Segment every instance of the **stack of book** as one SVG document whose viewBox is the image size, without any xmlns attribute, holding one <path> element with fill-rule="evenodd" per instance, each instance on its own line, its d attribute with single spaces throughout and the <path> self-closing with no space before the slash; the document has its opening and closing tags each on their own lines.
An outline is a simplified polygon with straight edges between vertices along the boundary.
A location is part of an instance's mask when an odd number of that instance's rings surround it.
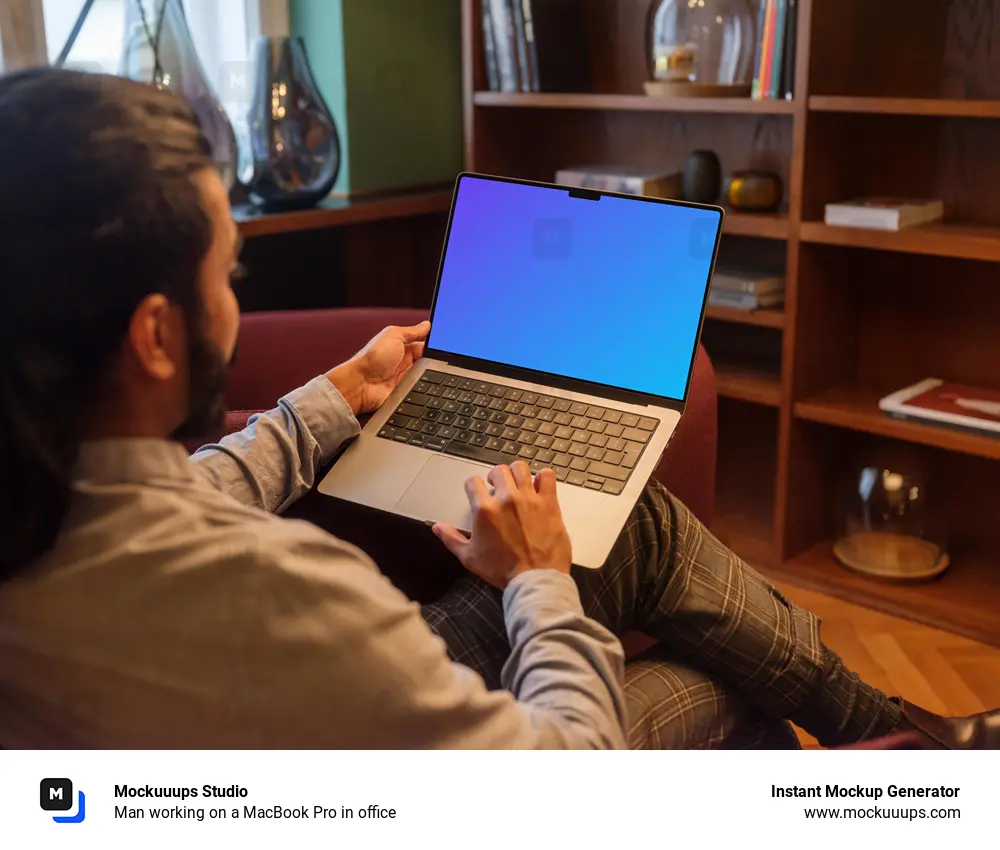
<svg viewBox="0 0 1000 850">
<path fill-rule="evenodd" d="M 784 277 L 765 272 L 736 269 L 716 269 L 713 278 L 709 294 L 709 305 L 749 311 L 780 306 L 784 301 L 785 281 Z"/>
<path fill-rule="evenodd" d="M 555 183 L 563 185 L 643 196 L 670 199 L 683 199 L 682 174 L 673 173 L 668 169 L 646 169 L 615 165 L 589 165 L 558 170 Z"/>
<path fill-rule="evenodd" d="M 757 0 L 760 6 L 757 31 L 758 36 L 755 55 L 752 97 L 759 100 L 776 99 L 791 99 L 793 95 L 797 32 L 798 0 Z"/>
<path fill-rule="evenodd" d="M 484 53 L 489 90 L 507 92 L 583 92 L 589 89 L 589 65 L 583 6 L 578 0 L 481 0 Z"/>
<path fill-rule="evenodd" d="M 827 204 L 825 208 L 825 223 L 832 226 L 855 227 L 896 231 L 906 228 L 930 223 L 942 219 L 944 212 L 944 205 L 942 200 L 926 199 L 862 198 L 849 201 Z"/>
</svg>

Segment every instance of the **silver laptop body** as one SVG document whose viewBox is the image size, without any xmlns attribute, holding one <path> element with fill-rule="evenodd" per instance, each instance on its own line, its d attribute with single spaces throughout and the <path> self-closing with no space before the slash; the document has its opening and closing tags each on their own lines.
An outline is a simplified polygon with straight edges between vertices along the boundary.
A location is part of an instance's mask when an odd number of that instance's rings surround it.
<svg viewBox="0 0 1000 850">
<path fill-rule="evenodd" d="M 493 465 L 523 459 L 536 471 L 546 465 L 556 470 L 560 505 L 572 544 L 574 564 L 593 569 L 603 565 L 676 428 L 684 408 L 722 227 L 722 208 L 463 173 L 458 179 L 431 316 L 432 328 L 427 351 L 319 484 L 321 493 L 426 522 L 446 522 L 471 532 L 471 514 L 464 484 L 471 476 L 485 477 Z M 609 197 L 635 204 L 663 204 L 677 208 L 670 214 L 683 217 L 698 209 L 699 259 L 685 261 L 703 277 L 686 296 L 685 340 L 689 334 L 694 344 L 684 344 L 684 362 L 663 365 L 677 375 L 677 399 L 502 363 L 436 348 L 435 321 L 443 314 L 442 286 L 458 216 L 485 215 L 482 209 L 463 210 L 464 197 L 499 192 L 507 203 L 519 204 L 519 187 L 533 188 L 533 195 L 525 191 L 526 204 L 551 200 L 537 191 L 561 193 L 553 202 L 589 204 Z M 534 221 L 533 259 L 542 275 L 550 274 L 543 262 L 555 259 L 550 273 L 559 273 L 558 255 L 575 236 L 561 218 Z M 493 333 L 507 321 L 527 321 L 542 335 L 546 324 L 503 306 L 503 293 L 494 294 L 495 318 L 485 328 L 482 313 L 467 316 L 477 333 Z M 583 237 L 615 239 L 614 234 L 601 235 L 600 222 L 582 223 L 579 228 Z M 648 341 L 651 358 L 663 348 L 663 339 Z M 609 279 L 606 298 L 615 298 L 619 285 Z M 600 312 L 599 302 L 581 309 Z M 489 264 L 492 258 L 483 254 L 478 261 Z M 646 375 L 656 375 L 655 362 Z M 523 216 L 534 215 L 528 204 Z"/>
</svg>

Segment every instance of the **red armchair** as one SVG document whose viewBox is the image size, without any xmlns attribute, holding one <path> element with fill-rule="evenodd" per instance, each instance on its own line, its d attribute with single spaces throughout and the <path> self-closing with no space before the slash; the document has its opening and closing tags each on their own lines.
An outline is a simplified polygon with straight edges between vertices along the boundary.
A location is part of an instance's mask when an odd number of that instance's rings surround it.
<svg viewBox="0 0 1000 850">
<path fill-rule="evenodd" d="M 238 358 L 231 373 L 227 397 L 230 410 L 227 424 L 230 431 L 242 427 L 251 413 L 271 408 L 281 395 L 349 358 L 386 325 L 414 325 L 427 317 L 426 311 L 408 309 L 348 308 L 335 310 L 246 314 L 242 319 Z M 454 562 L 424 525 L 389 516 L 313 493 L 292 507 L 286 515 L 309 520 L 360 546 L 399 587 L 413 599 L 425 600 L 438 594 L 455 573 Z M 716 392 L 713 368 L 704 351 L 699 351 L 687 409 L 655 475 L 705 523 L 711 522 L 713 512 L 716 453 Z M 420 551 L 421 575 L 412 574 L 413 551 Z"/>
</svg>

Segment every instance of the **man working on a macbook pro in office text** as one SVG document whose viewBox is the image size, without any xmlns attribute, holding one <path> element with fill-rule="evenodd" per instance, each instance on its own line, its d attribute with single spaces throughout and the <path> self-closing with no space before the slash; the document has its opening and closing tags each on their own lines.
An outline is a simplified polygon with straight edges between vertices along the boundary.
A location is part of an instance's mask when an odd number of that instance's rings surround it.
<svg viewBox="0 0 1000 850">
<path fill-rule="evenodd" d="M 236 346 L 239 316 L 231 284 L 238 242 L 225 191 L 188 106 L 168 93 L 117 78 L 44 69 L 0 78 L 0 364 L 0 745 L 7 747 L 672 747 L 787 743 L 790 718 L 831 746 L 886 734 L 909 724 L 905 709 L 849 672 L 820 639 L 817 618 L 792 604 L 716 540 L 658 484 L 650 483 L 603 569 L 573 572 L 551 470 L 533 476 L 523 462 L 499 467 L 468 485 L 474 520 L 471 538 L 444 526 L 434 531 L 471 573 L 437 604 L 420 609 L 403 598 L 361 551 L 308 524 L 281 519 L 275 513 L 312 487 L 318 468 L 359 431 L 355 416 L 380 406 L 420 353 L 429 327 L 389 328 L 356 357 L 288 395 L 246 429 L 188 458 L 178 439 L 211 432 L 219 423 L 227 366 Z M 615 633 L 637 628 L 660 640 L 660 649 L 627 666 Z M 951 723 L 913 709 L 915 722 L 937 723 L 937 737 L 950 744 Z"/>
</svg>

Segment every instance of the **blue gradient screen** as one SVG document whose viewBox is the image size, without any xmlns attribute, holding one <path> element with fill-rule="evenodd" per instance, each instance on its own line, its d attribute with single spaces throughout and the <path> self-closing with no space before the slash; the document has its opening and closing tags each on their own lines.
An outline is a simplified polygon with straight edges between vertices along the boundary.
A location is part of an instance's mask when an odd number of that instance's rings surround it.
<svg viewBox="0 0 1000 850">
<path fill-rule="evenodd" d="M 684 400 L 721 219 L 720 211 L 605 196 L 595 200 L 570 196 L 569 191 L 465 176 L 461 177 L 438 289 L 429 347 L 445 352 L 678 400 Z"/>
</svg>

